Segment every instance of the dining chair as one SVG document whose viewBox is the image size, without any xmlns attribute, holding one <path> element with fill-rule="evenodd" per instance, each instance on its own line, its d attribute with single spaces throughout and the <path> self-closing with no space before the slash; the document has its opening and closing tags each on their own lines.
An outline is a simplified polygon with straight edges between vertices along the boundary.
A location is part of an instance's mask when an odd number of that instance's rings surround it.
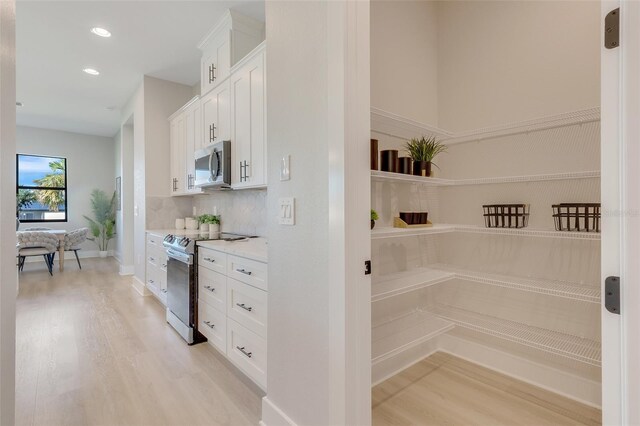
<svg viewBox="0 0 640 426">
<path fill-rule="evenodd" d="M 73 251 L 75 255 L 79 268 L 82 269 L 78 254 L 78 250 L 81 250 L 80 246 L 83 242 L 87 240 L 89 229 L 85 227 L 70 232 L 65 235 L 64 244 L 64 251 Z"/>
<path fill-rule="evenodd" d="M 35 256 L 42 256 L 45 260 L 50 275 L 53 275 L 53 257 L 58 247 L 59 240 L 56 236 L 45 231 L 22 231 L 16 233 L 18 245 L 18 263 L 19 271 L 23 270 L 26 257 Z"/>
</svg>

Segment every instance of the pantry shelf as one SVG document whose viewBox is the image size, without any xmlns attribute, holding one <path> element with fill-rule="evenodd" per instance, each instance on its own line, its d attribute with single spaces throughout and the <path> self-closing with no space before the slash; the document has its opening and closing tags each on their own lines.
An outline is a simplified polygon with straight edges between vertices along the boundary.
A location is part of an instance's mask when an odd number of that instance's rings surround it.
<svg viewBox="0 0 640 426">
<path fill-rule="evenodd" d="M 435 274 L 438 270 L 444 274 L 451 274 L 453 278 L 501 287 L 542 294 L 566 298 L 573 300 L 595 303 L 600 303 L 600 287 L 591 283 L 584 285 L 579 283 L 566 281 L 537 279 L 487 273 L 460 268 L 451 265 L 443 264 L 434 264 L 429 266 Z"/>
<path fill-rule="evenodd" d="M 472 225 L 435 224 L 431 227 L 425 228 L 400 228 L 386 227 L 374 228 L 371 232 L 371 239 L 378 239 L 437 234 L 456 232 L 484 234 L 489 234 L 513 236 L 534 237 L 565 239 L 590 240 L 600 240 L 600 233 L 573 232 L 549 230 L 540 230 L 525 228 L 488 228 Z"/>
<path fill-rule="evenodd" d="M 378 301 L 440 283 L 451 279 L 455 277 L 455 273 L 447 271 L 430 268 L 419 268 L 386 275 L 377 279 L 372 282 L 372 302 Z"/>
<path fill-rule="evenodd" d="M 528 325 L 483 314 L 443 305 L 436 305 L 428 308 L 428 312 L 456 325 L 471 330 L 520 344 L 549 353 L 561 356 L 595 366 L 601 366 L 601 355 L 600 342 L 567 334 Z"/>
<path fill-rule="evenodd" d="M 416 346 L 452 329 L 455 324 L 423 311 L 417 310 L 372 328 L 372 361 L 374 365 L 379 362 L 386 360 L 406 350 Z"/>
<path fill-rule="evenodd" d="M 432 186 L 445 186 L 453 184 L 453 180 L 428 177 L 417 176 L 406 174 L 373 170 L 372 169 L 371 174 L 372 181 L 392 181 L 427 185 Z"/>
<path fill-rule="evenodd" d="M 372 170 L 371 177 L 373 181 L 386 181 L 426 185 L 429 186 L 463 186 L 514 183 L 541 182 L 549 181 L 587 179 L 600 178 L 601 174 L 600 171 L 592 171 L 570 172 L 530 175 L 477 178 L 467 179 L 448 179 L 417 176 L 405 174 Z"/>
</svg>

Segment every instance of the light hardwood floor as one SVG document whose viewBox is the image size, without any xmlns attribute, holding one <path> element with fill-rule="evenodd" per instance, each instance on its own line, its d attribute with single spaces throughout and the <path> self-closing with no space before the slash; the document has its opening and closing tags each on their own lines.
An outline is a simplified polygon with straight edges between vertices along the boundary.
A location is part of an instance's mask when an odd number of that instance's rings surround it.
<svg viewBox="0 0 640 426">
<path fill-rule="evenodd" d="M 373 424 L 377 426 L 390 425 L 484 425 L 488 426 L 507 425 L 601 425 L 601 411 L 576 402 L 444 353 L 436 353 L 375 387 L 372 392 Z"/>
<path fill-rule="evenodd" d="M 49 276 L 43 263 L 28 264 L 20 277 L 20 291 L 17 303 L 17 425 L 256 425 L 260 419 L 261 393 L 257 387 L 240 377 L 231 365 L 221 357 L 206 343 L 190 347 L 166 324 L 164 308 L 151 296 L 142 297 L 131 288 L 131 277 L 120 277 L 117 272 L 117 264 L 111 259 L 84 259 L 82 272 L 74 262 L 68 262 L 63 273 L 55 269 L 53 278 Z"/>
</svg>

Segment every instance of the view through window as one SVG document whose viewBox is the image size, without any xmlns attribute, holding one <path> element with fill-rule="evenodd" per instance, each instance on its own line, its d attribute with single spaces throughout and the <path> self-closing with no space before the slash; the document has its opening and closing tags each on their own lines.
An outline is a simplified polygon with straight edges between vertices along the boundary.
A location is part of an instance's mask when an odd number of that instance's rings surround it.
<svg viewBox="0 0 640 426">
<path fill-rule="evenodd" d="M 17 216 L 21 222 L 67 222 L 67 169 L 66 158 L 34 155 L 17 154 Z"/>
</svg>

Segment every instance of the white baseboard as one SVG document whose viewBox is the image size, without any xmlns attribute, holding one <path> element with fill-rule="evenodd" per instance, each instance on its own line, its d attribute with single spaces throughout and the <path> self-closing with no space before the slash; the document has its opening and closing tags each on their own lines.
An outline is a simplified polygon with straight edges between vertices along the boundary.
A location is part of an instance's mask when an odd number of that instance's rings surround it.
<svg viewBox="0 0 640 426">
<path fill-rule="evenodd" d="M 146 287 L 145 283 L 140 280 L 135 276 L 132 276 L 132 287 L 142 296 L 148 296 L 152 294 Z"/>
<path fill-rule="evenodd" d="M 296 423 L 291 419 L 265 396 L 262 400 L 262 420 L 258 423 L 262 426 L 296 426 Z"/>
<path fill-rule="evenodd" d="M 121 264 L 119 268 L 119 275 L 125 276 L 128 275 L 134 275 L 135 273 L 135 265 L 123 265 Z"/>
<path fill-rule="evenodd" d="M 439 344 L 438 346 L 439 336 L 416 346 L 403 351 L 393 357 L 377 362 L 372 365 L 372 387 L 382 382 L 426 358 L 439 350 Z"/>
<path fill-rule="evenodd" d="M 601 408 L 601 383 L 580 377 L 561 370 L 538 363 L 477 343 L 451 335 L 446 334 L 438 337 L 438 349 L 442 351 L 471 362 L 549 391 L 597 408 Z"/>
</svg>

